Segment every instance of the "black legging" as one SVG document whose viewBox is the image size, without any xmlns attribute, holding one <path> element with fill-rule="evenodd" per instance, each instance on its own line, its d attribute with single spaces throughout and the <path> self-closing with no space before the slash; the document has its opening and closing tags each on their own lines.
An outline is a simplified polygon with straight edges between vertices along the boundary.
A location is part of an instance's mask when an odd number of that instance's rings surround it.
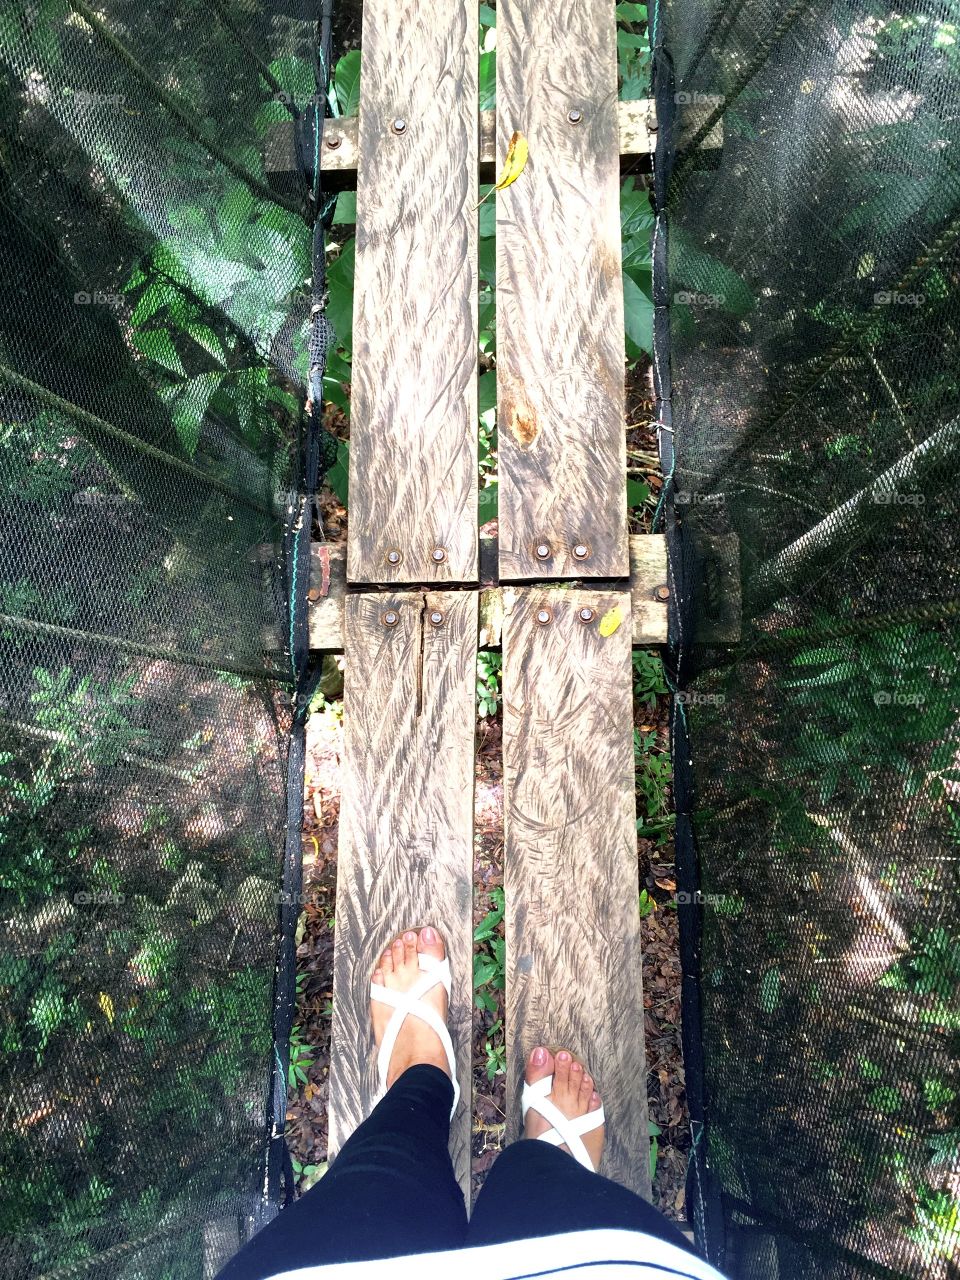
<svg viewBox="0 0 960 1280">
<path fill-rule="evenodd" d="M 693 1252 L 683 1234 L 651 1205 L 623 1187 L 582 1167 L 568 1154 L 543 1141 L 518 1141 L 496 1159 L 479 1195 L 469 1223 L 448 1150 L 449 1116 L 453 1096 L 451 1081 L 435 1066 L 421 1065 L 407 1069 L 345 1145 L 321 1181 L 259 1232 L 222 1270 L 216 1280 L 259 1280 L 293 1268 L 478 1246 L 580 1230 L 604 1228 L 641 1231 Z"/>
</svg>

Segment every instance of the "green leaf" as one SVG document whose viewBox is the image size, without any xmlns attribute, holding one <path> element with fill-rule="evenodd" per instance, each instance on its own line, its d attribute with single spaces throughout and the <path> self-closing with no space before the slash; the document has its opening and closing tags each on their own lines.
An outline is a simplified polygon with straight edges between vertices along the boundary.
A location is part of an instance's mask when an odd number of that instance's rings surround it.
<svg viewBox="0 0 960 1280">
<path fill-rule="evenodd" d="M 355 242 L 352 238 L 343 248 L 339 256 L 328 269 L 327 278 L 329 297 L 327 314 L 336 331 L 338 343 L 350 351 L 352 343 L 353 295 L 355 256 Z"/>
<path fill-rule="evenodd" d="M 357 220 L 356 203 L 356 193 L 351 191 L 344 191 L 338 195 L 332 224 L 349 225 L 355 224 Z"/>
<path fill-rule="evenodd" d="M 494 482 L 480 489 L 478 497 L 478 523 L 482 525 L 498 516 L 498 483 Z"/>
<path fill-rule="evenodd" d="M 627 503 L 628 507 L 633 508 L 642 506 L 647 500 L 650 494 L 650 488 L 647 483 L 627 478 Z"/>
<path fill-rule="evenodd" d="M 172 372 L 183 375 L 185 371 L 181 360 L 168 333 L 164 330 L 140 331 L 133 334 L 132 339 L 134 345 L 153 362 Z"/>
<path fill-rule="evenodd" d="M 737 316 L 745 315 L 753 309 L 755 300 L 748 286 L 739 274 L 726 266 L 717 258 L 697 247 L 682 231 L 673 226 L 671 230 L 671 277 L 674 290 L 680 289 L 717 300 L 716 306 L 728 313 Z"/>
<path fill-rule="evenodd" d="M 305 59 L 294 56 L 286 56 L 274 60 L 269 65 L 270 71 L 294 104 L 304 105 L 315 91 L 315 77 L 312 64 Z"/>
<path fill-rule="evenodd" d="M 188 380 L 179 391 L 171 409 L 171 416 L 181 447 L 190 458 L 194 457 L 203 421 L 210 399 L 226 375 L 222 372 L 208 372 Z"/>
<path fill-rule="evenodd" d="M 482 414 L 496 407 L 497 401 L 497 379 L 495 370 L 489 370 L 480 375 L 478 382 L 478 413 Z"/>
<path fill-rule="evenodd" d="M 490 50 L 481 54 L 479 58 L 479 110 L 494 109 L 496 101 L 496 50 Z"/>
<path fill-rule="evenodd" d="M 496 11 L 490 5 L 481 3 L 479 6 L 479 21 L 480 25 L 487 28 L 496 26 Z"/>
<path fill-rule="evenodd" d="M 629 275 L 623 274 L 626 343 L 627 353 L 631 360 L 636 360 L 644 353 L 651 354 L 653 346 L 653 325 L 654 311 L 652 299 L 644 293 Z"/>
<path fill-rule="evenodd" d="M 338 104 L 342 115 L 357 115 L 359 110 L 361 66 L 361 54 L 359 49 L 344 54 L 336 63 L 333 79 Z"/>
<path fill-rule="evenodd" d="M 764 1012 L 771 1013 L 775 1011 L 780 1003 L 781 974 L 777 967 L 771 967 L 764 974 L 760 984 L 759 1004 Z"/>
<path fill-rule="evenodd" d="M 621 0 L 616 6 L 616 15 L 618 20 L 625 21 L 647 23 L 647 6 L 642 4 L 632 2 L 632 0 Z"/>
</svg>

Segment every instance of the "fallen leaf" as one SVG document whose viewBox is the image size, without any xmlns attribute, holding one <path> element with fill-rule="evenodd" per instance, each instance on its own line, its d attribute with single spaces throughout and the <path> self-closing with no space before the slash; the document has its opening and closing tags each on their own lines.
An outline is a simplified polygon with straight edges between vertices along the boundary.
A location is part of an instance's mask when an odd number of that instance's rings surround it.
<svg viewBox="0 0 960 1280">
<path fill-rule="evenodd" d="M 495 191 L 500 191 L 515 182 L 523 171 L 528 158 L 528 144 L 526 139 L 520 132 L 514 132 L 511 138 L 500 177 L 492 189 L 478 202 L 477 209 Z"/>
<path fill-rule="evenodd" d="M 99 1006 L 109 1022 L 112 1026 L 115 1017 L 113 1001 L 107 993 L 99 992 L 98 999 Z"/>
<path fill-rule="evenodd" d="M 599 632 L 602 637 L 608 637 L 617 631 L 624 619 L 624 613 L 622 607 L 616 606 L 605 613 L 600 622 L 599 627 Z"/>
</svg>

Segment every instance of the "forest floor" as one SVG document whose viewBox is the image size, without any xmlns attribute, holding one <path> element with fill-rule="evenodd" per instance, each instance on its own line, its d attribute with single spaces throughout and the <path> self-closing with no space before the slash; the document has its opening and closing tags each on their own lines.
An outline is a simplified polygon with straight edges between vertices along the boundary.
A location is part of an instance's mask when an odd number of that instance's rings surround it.
<svg viewBox="0 0 960 1280">
<path fill-rule="evenodd" d="M 342 704 L 338 699 L 336 673 L 329 669 L 328 700 L 309 720 L 303 843 L 305 909 L 298 931 L 298 1005 L 293 1056 L 300 1062 L 300 1076 L 288 1093 L 287 1137 L 302 1192 L 325 1171 L 336 876 L 342 745 Z M 680 969 L 672 841 L 638 838 L 642 923 L 647 1090 L 652 1139 L 655 1152 L 654 1203 L 671 1218 L 685 1220 L 684 1185 L 690 1143 L 681 1048 Z M 485 681 L 491 692 L 478 719 L 475 781 L 476 785 L 474 920 L 477 927 L 502 902 L 503 856 L 503 805 L 500 707 L 496 698 L 498 669 L 494 668 Z M 486 1008 L 474 1007 L 473 1042 L 474 1092 L 473 1181 L 475 1194 L 504 1144 L 503 991 L 497 980 L 484 986 Z M 628 437 L 628 449 L 646 459 L 656 452 L 647 377 L 642 372 L 628 378 Z M 635 724 L 647 751 L 663 753 L 668 749 L 668 698 L 661 693 L 635 699 Z M 323 533 L 328 541 L 341 541 L 346 535 L 346 511 L 329 493 L 322 499 Z M 650 504 L 631 516 L 633 530 L 647 530 L 661 481 L 653 466 L 644 474 L 641 461 L 637 477 L 651 488 Z M 477 943 L 477 950 L 490 955 L 490 941 Z M 502 922 L 492 932 L 502 938 Z"/>
</svg>

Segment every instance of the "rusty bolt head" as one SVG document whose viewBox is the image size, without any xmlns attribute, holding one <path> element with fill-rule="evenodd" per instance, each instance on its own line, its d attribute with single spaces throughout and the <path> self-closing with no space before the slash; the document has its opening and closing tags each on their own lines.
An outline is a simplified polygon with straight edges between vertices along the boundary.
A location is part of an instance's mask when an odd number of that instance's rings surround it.
<svg viewBox="0 0 960 1280">
<path fill-rule="evenodd" d="M 438 610 L 432 610 L 429 614 L 429 621 L 434 627 L 438 627 L 442 625 L 444 621 L 444 615 L 442 611 Z"/>
<path fill-rule="evenodd" d="M 395 567 L 401 563 L 402 559 L 402 554 L 400 550 L 395 548 L 392 548 L 387 551 L 385 559 L 388 564 Z"/>
<path fill-rule="evenodd" d="M 441 546 L 436 546 L 432 552 L 432 558 L 434 562 L 438 564 L 446 560 L 446 550 Z"/>
<path fill-rule="evenodd" d="M 342 136 L 334 134 L 326 137 L 325 142 L 326 146 L 330 149 L 336 149 L 340 147 L 343 141 Z"/>
<path fill-rule="evenodd" d="M 596 615 L 594 610 L 586 605 L 578 610 L 577 618 L 581 623 L 588 624 L 592 622 Z"/>
<path fill-rule="evenodd" d="M 394 610 L 387 610 L 381 614 L 380 620 L 385 627 L 391 627 L 396 626 L 399 621 L 399 614 Z"/>
<path fill-rule="evenodd" d="M 670 591 L 668 585 L 660 585 L 655 590 L 654 594 L 656 599 L 660 601 L 667 601 L 670 597 Z"/>
<path fill-rule="evenodd" d="M 568 121 L 572 124 L 578 124 L 582 122 L 583 116 L 583 112 L 578 108 L 573 108 L 568 111 L 567 116 Z"/>
<path fill-rule="evenodd" d="M 573 548 L 573 556 L 579 560 L 586 560 L 591 554 L 589 546 L 584 543 L 578 543 Z"/>
<path fill-rule="evenodd" d="M 546 542 L 541 542 L 535 546 L 535 555 L 540 560 L 545 560 L 550 558 L 552 552 L 550 544 Z"/>
<path fill-rule="evenodd" d="M 391 123 L 391 130 L 397 135 L 403 135 L 407 128 L 407 121 L 401 117 L 396 117 Z"/>
<path fill-rule="evenodd" d="M 536 622 L 541 625 L 547 625 L 553 620 L 553 615 L 552 610 L 546 607 L 543 607 L 536 612 Z"/>
</svg>

